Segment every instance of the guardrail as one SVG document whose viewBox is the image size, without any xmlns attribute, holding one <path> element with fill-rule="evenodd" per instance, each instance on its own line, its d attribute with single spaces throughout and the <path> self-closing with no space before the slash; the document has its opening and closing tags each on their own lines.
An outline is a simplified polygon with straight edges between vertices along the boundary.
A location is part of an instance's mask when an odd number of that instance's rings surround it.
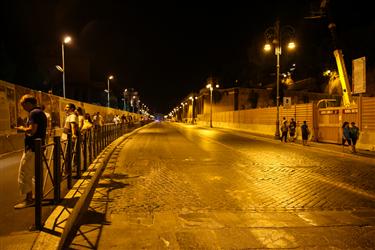
<svg viewBox="0 0 375 250">
<path fill-rule="evenodd" d="M 55 136 L 52 143 L 42 145 L 41 139 L 35 139 L 35 208 L 34 221 L 36 230 L 42 230 L 43 226 L 42 213 L 42 209 L 43 205 L 55 205 L 61 202 L 62 183 L 66 182 L 66 189 L 69 190 L 73 187 L 73 179 L 80 179 L 82 171 L 86 171 L 88 167 L 103 149 L 113 141 L 136 126 L 127 124 L 106 124 L 105 126 L 93 128 L 82 133 L 79 133 L 75 141 L 69 133 L 66 140 L 61 140 L 61 136 Z"/>
</svg>

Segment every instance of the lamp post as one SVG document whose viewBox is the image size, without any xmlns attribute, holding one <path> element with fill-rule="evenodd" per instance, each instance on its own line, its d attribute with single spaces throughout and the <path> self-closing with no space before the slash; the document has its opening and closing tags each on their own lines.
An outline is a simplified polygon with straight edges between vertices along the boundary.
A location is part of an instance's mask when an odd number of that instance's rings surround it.
<svg viewBox="0 0 375 250">
<path fill-rule="evenodd" d="M 71 42 L 71 38 L 70 36 L 66 36 L 63 40 L 62 45 L 62 66 L 63 82 L 63 95 L 64 99 L 66 98 L 65 89 L 65 67 L 64 50 L 64 44 L 67 44 Z"/>
<path fill-rule="evenodd" d="M 207 84 L 206 87 L 207 88 L 210 90 L 210 125 L 211 129 L 213 127 L 212 124 L 212 107 L 213 91 L 214 85 L 210 83 L 211 84 Z M 219 88 L 219 85 L 217 84 L 214 86 L 217 88 Z"/>
<path fill-rule="evenodd" d="M 124 111 L 127 111 L 127 107 L 126 103 L 128 95 L 128 91 L 126 88 L 123 93 L 124 96 L 123 101 L 123 107 Z"/>
<path fill-rule="evenodd" d="M 106 88 L 107 96 L 107 106 L 109 109 L 110 105 L 110 80 L 114 79 L 113 75 L 109 75 L 111 76 L 108 76 L 107 81 L 107 90 Z"/>
<path fill-rule="evenodd" d="M 280 23 L 278 19 L 274 26 L 269 28 L 265 31 L 265 35 L 267 42 L 264 47 L 264 51 L 271 51 L 271 44 L 267 41 L 272 41 L 273 46 L 274 44 L 276 59 L 276 103 L 277 109 L 275 135 L 275 139 L 280 139 L 279 122 L 279 109 L 280 97 L 279 92 L 280 86 L 280 56 L 282 52 L 281 45 L 282 40 L 281 35 L 283 34 L 289 37 L 288 49 L 295 49 L 295 44 L 292 40 L 295 33 L 294 28 L 288 25 L 280 28 Z"/>
<path fill-rule="evenodd" d="M 194 124 L 194 100 L 198 99 L 196 98 L 198 97 L 190 96 L 189 98 L 192 102 L 192 119 L 191 123 Z"/>
</svg>

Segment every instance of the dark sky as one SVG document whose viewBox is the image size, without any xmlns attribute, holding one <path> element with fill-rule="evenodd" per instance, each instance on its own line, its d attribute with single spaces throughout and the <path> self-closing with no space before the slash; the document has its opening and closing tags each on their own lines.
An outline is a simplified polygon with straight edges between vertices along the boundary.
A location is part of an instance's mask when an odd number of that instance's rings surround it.
<svg viewBox="0 0 375 250">
<path fill-rule="evenodd" d="M 97 82 L 104 81 L 109 72 L 116 76 L 115 86 L 120 89 L 133 87 L 139 91 L 142 101 L 150 107 L 153 112 L 166 113 L 190 93 L 204 87 L 206 78 L 210 75 L 218 77 L 222 86 L 232 87 L 235 80 L 245 83 L 269 82 L 275 67 L 275 56 L 263 54 L 264 32 L 278 17 L 282 25 L 292 25 L 295 29 L 298 47 L 294 54 L 282 53 L 282 70 L 292 63 L 297 63 L 295 81 L 321 73 L 322 69 L 329 67 L 334 63 L 332 56 L 332 45 L 326 19 L 307 20 L 303 18 L 310 14 L 311 6 L 318 6 L 319 1 L 298 0 L 260 1 L 170 1 L 60 0 L 31 1 L 11 0 L 1 0 L 1 11 L 2 33 L 0 40 L 0 79 L 37 89 L 39 82 L 43 81 L 36 66 L 40 50 L 49 51 L 57 51 L 55 57 L 59 60 L 59 41 L 63 34 L 69 33 L 74 39 L 71 50 L 77 50 L 89 57 L 91 66 L 91 80 Z M 332 1 L 332 16 L 336 23 L 339 37 L 349 69 L 351 60 L 366 55 L 368 65 L 374 65 L 374 19 L 368 1 L 337 1 Z"/>
</svg>

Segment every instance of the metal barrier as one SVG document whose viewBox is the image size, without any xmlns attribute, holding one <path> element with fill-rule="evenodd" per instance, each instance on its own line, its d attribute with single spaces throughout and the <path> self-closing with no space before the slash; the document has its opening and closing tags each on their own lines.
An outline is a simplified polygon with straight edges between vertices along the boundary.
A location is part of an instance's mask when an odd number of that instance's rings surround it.
<svg viewBox="0 0 375 250">
<path fill-rule="evenodd" d="M 67 184 L 67 191 L 73 187 L 73 173 L 75 173 L 74 178 L 78 180 L 81 176 L 82 171 L 86 171 L 88 167 L 99 154 L 106 146 L 129 130 L 129 125 L 121 125 L 107 124 L 101 127 L 96 127 L 78 134 L 77 138 L 74 141 L 69 133 L 66 140 L 62 140 L 58 135 L 53 138 L 53 143 L 42 145 L 41 139 L 36 139 L 35 142 L 35 228 L 40 231 L 43 227 L 42 216 L 42 208 L 43 204 L 57 204 L 61 202 L 61 193 L 62 189 L 61 185 L 65 180 Z"/>
</svg>

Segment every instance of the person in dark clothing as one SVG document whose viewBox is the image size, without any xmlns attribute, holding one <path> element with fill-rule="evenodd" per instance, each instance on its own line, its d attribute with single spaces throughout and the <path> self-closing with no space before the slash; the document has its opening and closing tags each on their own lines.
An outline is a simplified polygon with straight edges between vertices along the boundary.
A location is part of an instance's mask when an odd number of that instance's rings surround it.
<svg viewBox="0 0 375 250">
<path fill-rule="evenodd" d="M 309 129 L 306 121 L 303 121 L 303 125 L 301 125 L 301 126 L 302 142 L 305 147 L 307 145 L 307 141 L 310 133 L 310 130 Z"/>
<path fill-rule="evenodd" d="M 47 122 L 47 118 L 45 114 L 41 108 L 37 107 L 37 99 L 33 96 L 28 94 L 21 97 L 20 103 L 24 110 L 29 113 L 26 125 L 22 126 L 16 127 L 17 130 L 25 132 L 25 149 L 22 157 L 20 163 L 18 177 L 18 181 L 19 187 L 21 194 L 26 196 L 24 200 L 13 207 L 16 209 L 25 208 L 33 203 L 32 196 L 32 180 L 34 175 L 35 161 L 35 150 L 34 139 L 41 139 L 43 145 L 44 145 L 46 136 Z"/>
<path fill-rule="evenodd" d="M 344 149 L 345 143 L 348 142 L 348 145 L 351 146 L 351 141 L 352 143 L 351 139 L 350 134 L 349 122 L 345 121 L 342 126 L 342 139 L 343 151 Z"/>
<path fill-rule="evenodd" d="M 352 141 L 352 152 L 354 153 L 358 152 L 356 150 L 356 143 L 359 137 L 359 129 L 355 124 L 355 122 L 351 122 L 351 127 L 349 128 L 351 141 Z"/>
<path fill-rule="evenodd" d="M 295 137 L 296 127 L 297 125 L 293 118 L 292 117 L 289 125 L 289 140 L 293 142 L 295 141 Z"/>
<path fill-rule="evenodd" d="M 281 142 L 283 142 L 283 139 L 286 144 L 287 140 L 288 130 L 288 125 L 286 120 L 284 120 L 282 126 L 281 125 L 281 130 L 282 134 L 280 140 L 281 138 Z"/>
</svg>

